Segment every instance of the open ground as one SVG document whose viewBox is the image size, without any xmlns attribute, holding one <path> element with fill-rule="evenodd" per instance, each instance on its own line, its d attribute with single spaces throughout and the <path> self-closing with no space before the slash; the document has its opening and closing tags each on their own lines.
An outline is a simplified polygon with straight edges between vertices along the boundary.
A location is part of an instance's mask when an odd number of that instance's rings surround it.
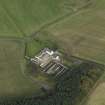
<svg viewBox="0 0 105 105">
<path fill-rule="evenodd" d="M 39 88 L 37 85 L 35 85 L 34 81 L 33 81 L 25 76 L 24 74 L 25 66 L 24 67 L 25 62 L 23 56 L 24 52 L 23 47 L 24 49 L 24 46 L 22 42 L 18 40 L 17 41 L 15 40 L 16 41 L 10 40 L 0 40 L 0 97 L 11 96 L 25 96 L 23 95 L 29 96 L 33 94 L 40 89 Z"/>
<path fill-rule="evenodd" d="M 79 105 L 104 105 L 105 103 L 105 98 L 104 94 L 105 90 L 105 73 L 103 73 L 103 74 L 99 80 L 98 80 L 96 84 L 93 88 L 92 90 L 87 96 Z"/>
<path fill-rule="evenodd" d="M 86 59 L 97 62 L 103 64 L 105 64 L 105 34 L 105 29 L 104 31 L 105 23 L 104 24 L 105 16 L 104 17 L 105 8 L 104 10 L 105 4 L 104 6 L 105 2 L 104 0 L 94 0 L 91 5 L 90 8 L 86 8 L 81 10 L 81 12 L 79 12 L 74 15 L 68 17 L 62 21 L 57 23 L 46 29 L 50 33 L 53 35 L 55 35 L 58 39 L 60 43 L 60 44 L 63 48 L 67 49 L 70 49 L 68 50 L 72 52 L 67 52 L 75 56 Z M 66 48 L 65 48 L 65 44 L 66 44 Z"/>
<path fill-rule="evenodd" d="M 93 92 L 89 98 L 85 105 L 104 105 L 105 104 L 105 100 L 104 102 L 105 99 L 105 96 L 102 94 L 105 93 L 105 83 L 100 83 L 98 86 Z"/>
<path fill-rule="evenodd" d="M 83 0 L 80 3 L 75 0 L 74 1 L 71 3 L 72 0 L 55 0 L 51 1 L 47 0 L 28 0 L 8 0 L 10 1 L 4 0 L 0 0 L 0 15 L 1 13 L 0 20 L 0 36 L 6 36 L 19 37 L 28 36 L 37 30 L 44 25 L 56 19 L 71 13 L 72 11 L 73 13 L 73 9 L 74 8 L 80 7 L 84 5 L 86 5 L 85 4 L 84 0 Z M 76 4 L 75 5 L 73 8 L 72 3 Z M 67 7 L 71 7 L 71 8 L 67 8 Z"/>
<path fill-rule="evenodd" d="M 57 42 L 64 51 L 69 55 L 71 55 L 92 61 L 93 61 L 100 64 L 105 65 L 105 31 L 104 29 L 105 25 L 104 20 L 105 22 L 105 0 L 79 0 L 77 3 L 77 0 L 33 0 L 8 0 L 10 1 L 4 0 L 0 0 L 0 38 L 0 91 L 0 96 L 18 96 L 23 95 L 21 96 L 28 95 L 27 96 L 35 94 L 40 91 L 38 85 L 34 83 L 35 82 L 31 79 L 30 79 L 26 77 L 28 76 L 24 75 L 24 71 L 26 68 L 26 64 L 24 60 L 24 56 L 25 45 L 28 38 L 30 39 L 30 37 L 33 39 L 36 34 L 39 35 L 39 33 L 36 33 L 42 31 L 43 37 L 42 36 L 42 40 L 46 34 L 44 33 L 43 35 L 43 31 L 57 39 Z M 42 47 L 43 49 L 43 43 L 35 42 L 31 40 L 32 42 L 27 43 L 28 49 L 28 53 L 34 55 L 34 53 L 38 52 Z M 91 100 L 96 100 L 103 92 L 105 87 L 103 82 L 103 84 L 99 85 L 98 89 L 95 90 L 95 94 L 94 92 L 91 96 L 95 98 Z M 10 40 L 15 37 L 16 39 L 20 38 L 24 38 L 20 41 L 21 40 Z M 89 104 L 92 102 L 92 104 L 95 102 L 90 100 Z M 46 42 L 46 46 L 48 46 L 47 40 Z M 41 79 L 43 77 L 37 77 Z M 93 1 L 91 2 L 86 2 L 88 1 Z M 97 93 L 99 93 L 98 97 Z M 102 89 L 102 92 L 98 92 L 101 91 Z"/>
<path fill-rule="evenodd" d="M 75 8 L 77 9 L 85 5 L 87 3 L 82 0 L 82 2 L 78 2 L 75 0 L 75 1 L 71 3 L 72 0 L 51 0 L 53 1 L 46 0 L 42 1 L 44 0 L 12 0 L 6 1 L 8 0 L 0 0 L 0 47 L 0 96 L 13 96 L 26 95 L 30 94 L 31 95 L 38 92 L 39 88 L 37 84 L 35 84 L 32 80 L 28 78 L 24 75 L 24 71 L 26 68 L 26 64 L 24 59 L 25 53 L 25 46 L 27 37 L 25 36 L 29 36 L 32 35 L 36 31 L 41 29 L 41 26 L 43 29 L 43 26 L 46 27 L 46 25 L 50 25 L 50 21 L 52 25 L 53 22 L 59 21 L 59 19 L 61 19 L 69 15 L 73 12 Z M 38 52 L 43 46 L 40 47 L 40 45 L 36 43 L 31 43 L 33 44 L 28 43 L 29 53 L 31 52 L 32 53 Z M 70 7 L 70 8 L 67 7 L 71 6 Z M 74 6 L 72 5 L 75 4 Z M 37 47 L 32 47 L 35 46 Z"/>
</svg>

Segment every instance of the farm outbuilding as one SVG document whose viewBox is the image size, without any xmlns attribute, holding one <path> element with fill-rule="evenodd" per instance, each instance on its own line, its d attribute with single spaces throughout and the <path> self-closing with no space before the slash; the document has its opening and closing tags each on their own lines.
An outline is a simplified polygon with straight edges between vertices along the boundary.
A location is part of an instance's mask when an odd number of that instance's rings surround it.
<svg viewBox="0 0 105 105">
<path fill-rule="evenodd" d="M 33 58 L 31 58 L 31 61 L 36 64 L 40 66 L 42 69 L 42 71 L 48 74 L 53 74 L 58 75 L 64 72 L 67 68 L 67 67 L 62 64 L 61 54 L 57 51 L 54 51 L 48 48 L 43 49 L 38 55 L 37 55 Z"/>
</svg>

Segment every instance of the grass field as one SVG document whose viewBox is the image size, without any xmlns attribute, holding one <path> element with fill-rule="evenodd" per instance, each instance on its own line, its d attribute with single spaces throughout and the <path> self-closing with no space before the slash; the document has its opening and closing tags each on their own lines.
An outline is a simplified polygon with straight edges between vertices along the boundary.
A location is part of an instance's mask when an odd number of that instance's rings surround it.
<svg viewBox="0 0 105 105">
<path fill-rule="evenodd" d="M 56 42 L 57 42 L 56 37 L 55 37 L 52 35 L 48 33 L 43 31 L 43 32 L 38 33 L 38 35 L 27 43 L 26 54 L 27 56 L 31 56 L 32 57 L 36 55 L 38 53 L 44 48 L 48 48 L 53 49 L 53 50 L 58 48 L 58 46 Z"/>
<path fill-rule="evenodd" d="M 38 85 L 34 83 L 34 82 L 24 75 L 25 66 L 27 66 L 24 63 L 24 53 L 25 47 L 21 43 L 17 38 L 23 38 L 22 42 L 26 37 L 26 36 L 30 36 L 30 35 L 38 30 L 43 29 L 40 27 L 45 27 L 54 23 L 60 20 L 68 14 L 69 15 L 75 11 L 79 8 L 87 4 L 87 0 L 81 0 L 81 2 L 79 2 L 76 0 L 29 0 L 8 0 L 10 1 L 4 0 L 0 0 L 0 47 L 0 96 L 14 96 L 31 95 L 37 92 L 39 89 Z M 28 43 L 28 49 L 30 54 L 33 55 L 35 54 L 33 53 L 39 51 L 40 48 L 44 47 L 42 41 L 40 46 L 37 42 L 32 41 L 32 43 Z M 49 45 L 53 46 L 50 44 L 48 45 L 47 39 L 45 43 L 45 44 L 49 46 Z M 13 37 L 15 37 L 15 40 L 12 40 Z M 42 39 L 44 38 L 43 36 Z"/>
<path fill-rule="evenodd" d="M 16 41 L 0 40 L 0 97 L 5 96 L 30 96 L 36 93 L 39 89 L 39 87 L 29 78 L 24 75 L 25 65 L 24 66 L 23 52 L 23 48 L 20 48 L 23 46 L 24 47 L 22 43 L 18 41 Z"/>
<path fill-rule="evenodd" d="M 61 17 L 66 14 L 70 13 L 74 10 L 72 9 L 75 8 L 83 6 L 85 3 L 86 5 L 86 0 L 81 0 L 81 2 L 77 2 L 77 0 L 43 0 L 45 1 L 41 0 L 8 0 L 10 1 L 4 0 L 0 0 L 0 32 L 0 36 L 7 36 L 22 37 L 26 35 L 28 35 L 28 36 L 32 33 L 39 29 L 41 26 L 46 24 L 53 20 L 54 20 L 59 17 Z"/>
<path fill-rule="evenodd" d="M 105 1 L 103 0 L 94 0 L 91 5 L 90 8 L 84 9 L 83 9 L 79 12 L 71 16 L 70 16 L 62 21 L 57 23 L 53 25 L 47 29 L 46 30 L 50 32 L 50 33 L 54 35 L 59 39 L 60 43 L 60 44 L 64 49 L 66 43 L 66 47 L 69 51 L 70 54 L 70 50 L 71 51 L 73 55 L 79 57 L 94 61 L 103 64 L 105 64 L 105 31 L 104 29 L 105 25 L 104 20 L 105 22 L 105 14 L 104 16 L 105 8 Z"/>
</svg>

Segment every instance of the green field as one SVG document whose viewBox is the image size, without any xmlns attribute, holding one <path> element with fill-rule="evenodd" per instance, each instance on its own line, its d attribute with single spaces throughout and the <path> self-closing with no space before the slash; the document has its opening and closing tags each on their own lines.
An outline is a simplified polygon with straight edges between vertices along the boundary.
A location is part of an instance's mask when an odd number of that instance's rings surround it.
<svg viewBox="0 0 105 105">
<path fill-rule="evenodd" d="M 87 4 L 87 0 L 81 0 L 81 3 L 77 0 L 43 0 L 16 0 L 8 0 L 10 1 L 4 0 L 0 0 L 0 49 L 0 96 L 18 96 L 31 95 L 38 92 L 39 88 L 37 84 L 33 83 L 36 81 L 33 81 L 28 77 L 24 74 L 24 72 L 26 68 L 25 59 L 24 61 L 25 52 L 24 54 L 26 42 L 28 40 L 24 40 L 27 39 L 26 37 L 31 35 L 36 32 L 39 31 L 44 28 L 70 15 L 79 9 Z M 30 42 L 27 43 L 27 47 L 26 54 L 28 53 L 28 54 L 33 56 L 37 52 L 46 45 L 46 47 L 52 47 L 52 44 L 53 40 L 50 45 L 46 39 L 45 40 L 47 41 L 42 40 L 45 36 L 42 36 L 41 41 L 43 41 L 39 43 L 35 42 L 32 38 L 31 44 Z M 44 41 L 44 46 L 43 44 Z"/>
<path fill-rule="evenodd" d="M 39 30 L 40 27 L 50 22 L 51 21 L 56 19 L 64 15 L 72 12 L 73 11 L 72 8 L 67 8 L 66 10 L 65 3 L 69 5 L 70 6 L 72 6 L 71 1 L 73 0 L 70 0 L 37 0 L 8 0 L 10 1 L 4 0 L 0 0 L 0 32 L 0 36 L 7 36 L 18 37 L 22 37 L 26 35 L 30 35 L 31 34 L 37 30 Z M 80 7 L 83 6 L 85 4 L 84 0 L 81 1 L 80 3 L 75 0 L 72 3 L 76 4 L 75 5 L 74 8 L 78 7 L 79 5 Z"/>
<path fill-rule="evenodd" d="M 105 8 L 105 1 L 103 0 L 94 0 L 91 5 L 90 8 L 85 8 L 83 9 L 79 12 L 73 15 L 68 17 L 60 22 L 57 23 L 53 25 L 47 29 L 46 30 L 50 33 L 56 36 L 59 40 L 60 45 L 69 51 L 69 53 L 72 52 L 72 55 L 82 58 L 90 60 L 103 64 L 105 64 L 105 31 L 104 29 L 105 25 L 104 20 L 105 22 L 105 14 L 104 16 Z M 65 48 L 65 44 L 66 44 L 66 48 Z"/>
<path fill-rule="evenodd" d="M 55 51 L 58 47 L 56 37 L 55 37 L 52 35 L 48 33 L 43 31 L 44 32 L 39 32 L 37 36 L 34 36 L 36 37 L 32 39 L 27 43 L 26 50 L 26 55 L 29 56 L 33 57 L 34 56 L 41 51 L 41 49 L 45 48 L 49 48 L 54 50 L 55 48 Z"/>
<path fill-rule="evenodd" d="M 26 77 L 24 73 L 25 67 L 23 55 L 24 50 L 21 47 L 23 46 L 24 47 L 22 42 L 17 40 L 18 41 L 10 40 L 0 40 L 0 97 L 5 96 L 29 96 L 35 93 L 39 90 L 39 88 L 30 78 Z"/>
</svg>

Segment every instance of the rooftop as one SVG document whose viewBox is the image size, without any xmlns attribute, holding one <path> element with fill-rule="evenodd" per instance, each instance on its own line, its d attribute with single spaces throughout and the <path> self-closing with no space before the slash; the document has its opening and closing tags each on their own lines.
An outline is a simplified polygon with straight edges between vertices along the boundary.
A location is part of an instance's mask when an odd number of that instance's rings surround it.
<svg viewBox="0 0 105 105">
<path fill-rule="evenodd" d="M 63 72 L 68 68 L 62 64 L 62 59 L 61 61 L 62 56 L 61 58 L 61 53 L 57 52 L 59 51 L 54 51 L 48 48 L 43 48 L 45 49 L 41 50 L 42 51 L 33 58 L 31 58 L 31 61 L 36 64 L 40 66 L 42 69 L 42 71 L 48 74 L 56 74 L 57 75 Z"/>
</svg>

